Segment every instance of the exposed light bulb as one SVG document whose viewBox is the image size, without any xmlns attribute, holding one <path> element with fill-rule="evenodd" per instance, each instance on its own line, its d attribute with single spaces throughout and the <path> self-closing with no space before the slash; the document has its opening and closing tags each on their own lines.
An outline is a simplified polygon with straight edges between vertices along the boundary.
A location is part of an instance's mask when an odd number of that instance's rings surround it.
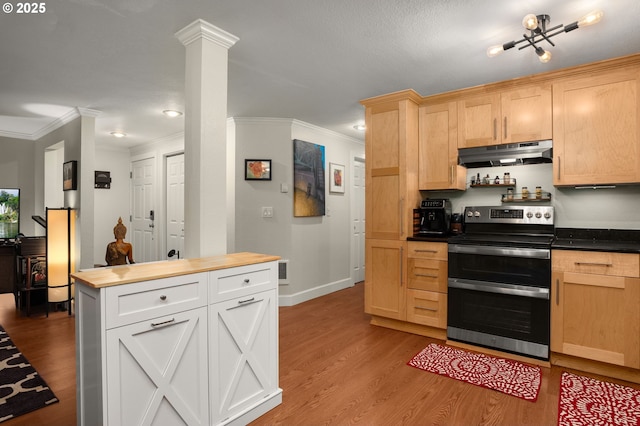
<svg viewBox="0 0 640 426">
<path fill-rule="evenodd" d="M 532 14 L 527 14 L 523 19 L 522 23 L 523 27 L 529 30 L 533 30 L 537 28 L 538 26 L 538 20 L 536 15 Z"/>
<path fill-rule="evenodd" d="M 603 16 L 603 12 L 600 10 L 595 10 L 580 18 L 577 22 L 579 27 L 582 27 L 591 25 L 600 22 Z"/>
<path fill-rule="evenodd" d="M 546 63 L 550 61 L 552 56 L 551 52 L 545 50 L 541 48 L 537 48 L 541 50 L 540 51 L 536 50 L 537 55 L 538 54 L 540 62 L 545 63 Z"/>
<path fill-rule="evenodd" d="M 493 57 L 497 56 L 503 52 L 504 50 L 503 45 L 495 45 L 490 47 L 489 47 L 486 52 L 488 57 Z"/>
</svg>

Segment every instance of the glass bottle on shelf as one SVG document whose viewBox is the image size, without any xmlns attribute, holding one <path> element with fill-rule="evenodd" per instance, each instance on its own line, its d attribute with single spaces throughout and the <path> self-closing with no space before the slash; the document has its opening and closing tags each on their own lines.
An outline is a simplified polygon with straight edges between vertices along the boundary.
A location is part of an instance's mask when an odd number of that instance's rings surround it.
<svg viewBox="0 0 640 426">
<path fill-rule="evenodd" d="M 529 197 L 529 191 L 527 187 L 525 186 L 523 186 L 522 189 L 522 199 L 528 199 Z"/>
<path fill-rule="evenodd" d="M 512 187 L 508 187 L 510 188 L 507 188 L 507 194 L 506 198 L 508 201 L 512 201 L 514 197 L 514 189 Z"/>
<path fill-rule="evenodd" d="M 510 178 L 510 174 L 509 172 L 505 172 L 504 175 L 504 183 L 505 185 L 509 185 L 511 182 Z"/>
<path fill-rule="evenodd" d="M 542 191 L 541 186 L 536 186 L 535 193 L 535 198 L 537 199 L 541 199 L 542 197 Z"/>
</svg>

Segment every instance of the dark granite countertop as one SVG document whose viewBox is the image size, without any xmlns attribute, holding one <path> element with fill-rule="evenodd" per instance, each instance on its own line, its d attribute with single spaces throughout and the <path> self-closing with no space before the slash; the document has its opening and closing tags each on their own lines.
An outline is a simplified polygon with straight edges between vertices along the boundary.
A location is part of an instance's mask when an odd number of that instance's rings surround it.
<svg viewBox="0 0 640 426">
<path fill-rule="evenodd" d="M 567 228 L 556 228 L 556 237 L 552 245 L 552 249 L 619 252 L 626 253 L 640 253 L 640 230 L 593 229 Z"/>
</svg>

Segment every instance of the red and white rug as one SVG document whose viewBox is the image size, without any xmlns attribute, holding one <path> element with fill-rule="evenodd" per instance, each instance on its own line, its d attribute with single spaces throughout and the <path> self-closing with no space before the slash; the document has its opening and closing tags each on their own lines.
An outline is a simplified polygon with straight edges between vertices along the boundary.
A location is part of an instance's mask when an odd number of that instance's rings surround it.
<svg viewBox="0 0 640 426">
<path fill-rule="evenodd" d="M 506 359 L 494 357 L 479 353 L 468 352 L 460 349 L 434 344 L 430 344 L 406 364 L 420 369 L 498 391 L 527 400 L 536 401 L 541 383 L 541 368 Z"/>
<path fill-rule="evenodd" d="M 561 382 L 558 413 L 558 425 L 562 426 L 569 425 L 573 426 L 584 425 L 617 425 L 626 426 L 631 425 L 635 426 L 640 425 L 640 391 L 632 388 L 595 379 L 563 372 Z"/>
</svg>

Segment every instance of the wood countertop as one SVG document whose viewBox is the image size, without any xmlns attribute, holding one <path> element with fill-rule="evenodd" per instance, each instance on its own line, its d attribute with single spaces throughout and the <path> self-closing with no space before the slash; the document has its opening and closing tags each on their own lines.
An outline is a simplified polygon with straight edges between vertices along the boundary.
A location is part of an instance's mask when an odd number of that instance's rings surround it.
<svg viewBox="0 0 640 426">
<path fill-rule="evenodd" d="M 90 287 L 99 288 L 131 283 L 158 279 L 189 274 L 242 266 L 279 260 L 280 256 L 269 255 L 245 252 L 210 257 L 153 262 L 88 269 L 78 272 L 72 273 L 71 277 Z"/>
</svg>

